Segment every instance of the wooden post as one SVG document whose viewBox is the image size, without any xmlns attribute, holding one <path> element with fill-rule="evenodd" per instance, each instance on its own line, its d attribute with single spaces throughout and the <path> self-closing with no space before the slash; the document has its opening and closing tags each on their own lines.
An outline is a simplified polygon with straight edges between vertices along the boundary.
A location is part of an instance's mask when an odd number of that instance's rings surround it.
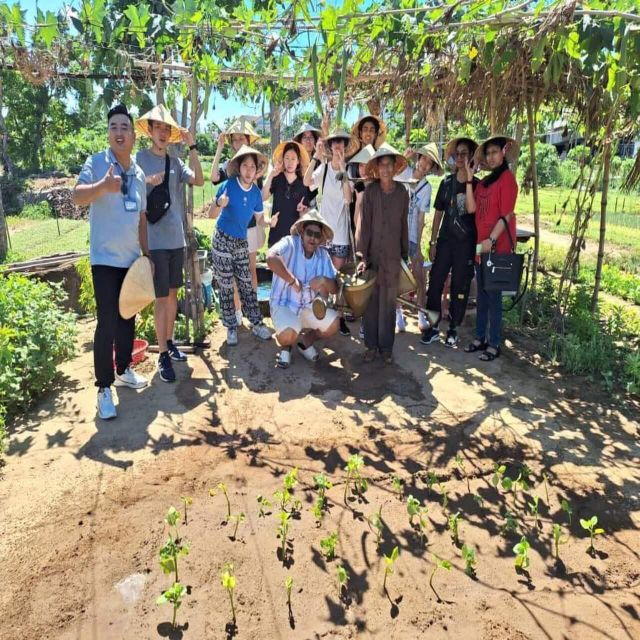
<svg viewBox="0 0 640 640">
<path fill-rule="evenodd" d="M 529 139 L 530 157 L 532 179 L 533 201 L 534 227 L 535 236 L 534 239 L 534 249 L 532 273 L 531 288 L 536 289 L 539 256 L 540 242 L 540 218 L 539 189 L 537 171 L 535 146 L 536 138 L 536 123 L 534 109 L 533 98 L 529 96 L 526 103 Z"/>
<path fill-rule="evenodd" d="M 610 175 L 612 148 L 610 132 L 607 130 L 607 137 L 605 141 L 603 164 L 603 183 L 601 196 L 599 241 L 595 277 L 594 288 L 592 296 L 591 307 L 592 312 L 596 312 L 601 281 L 605 245 L 606 229 L 606 221 Z"/>
<path fill-rule="evenodd" d="M 495 77 L 492 70 L 491 72 L 490 87 L 489 105 L 490 131 L 491 135 L 495 135 L 497 133 L 496 128 L 496 86 Z"/>
</svg>

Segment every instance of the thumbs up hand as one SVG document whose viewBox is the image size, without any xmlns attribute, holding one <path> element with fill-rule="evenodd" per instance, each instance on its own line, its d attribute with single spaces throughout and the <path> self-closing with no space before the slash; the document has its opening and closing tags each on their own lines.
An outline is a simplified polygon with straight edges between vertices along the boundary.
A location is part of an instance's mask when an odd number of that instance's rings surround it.
<svg viewBox="0 0 640 640">
<path fill-rule="evenodd" d="M 225 191 L 222 195 L 218 197 L 216 201 L 220 209 L 224 209 L 229 203 L 229 197 Z"/>
<path fill-rule="evenodd" d="M 116 193 L 121 190 L 122 180 L 121 176 L 114 175 L 114 166 L 112 163 L 103 179 L 103 183 L 106 193 Z"/>
<path fill-rule="evenodd" d="M 304 211 L 308 208 L 304 203 L 304 198 L 302 198 L 298 204 L 296 208 L 296 209 L 299 214 L 304 213 Z"/>
<path fill-rule="evenodd" d="M 276 226 L 278 222 L 279 216 L 279 212 L 277 212 L 273 215 L 272 215 L 269 221 L 269 226 L 272 228 Z"/>
</svg>

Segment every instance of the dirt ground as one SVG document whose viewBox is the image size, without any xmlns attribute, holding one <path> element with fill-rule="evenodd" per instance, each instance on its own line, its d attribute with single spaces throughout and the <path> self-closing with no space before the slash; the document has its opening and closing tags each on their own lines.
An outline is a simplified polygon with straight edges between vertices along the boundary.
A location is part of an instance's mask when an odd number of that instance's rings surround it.
<svg viewBox="0 0 640 640">
<path fill-rule="evenodd" d="M 80 356 L 62 367 L 62 379 L 53 392 L 13 426 L 0 485 L 0 559 L 5 577 L 0 595 L 0 638 L 10 640 L 52 639 L 243 638 L 326 638 L 631 639 L 640 637 L 639 557 L 640 487 L 639 407 L 629 402 L 615 404 L 586 382 L 535 366 L 536 357 L 520 343 L 509 342 L 502 357 L 489 364 L 441 345 L 419 346 L 415 324 L 396 341 L 396 365 L 363 364 L 360 340 L 338 336 L 324 345 L 322 361 L 310 366 L 299 355 L 287 371 L 275 369 L 276 344 L 258 342 L 243 329 L 238 348 L 227 349 L 221 327 L 213 333 L 211 349 L 177 366 L 178 382 L 167 386 L 156 377 L 145 391 L 119 390 L 119 419 L 107 423 L 95 419 L 90 342 L 92 326 L 81 323 Z M 179 629 L 170 630 L 171 608 L 154 604 L 171 580 L 160 571 L 157 554 L 168 534 L 162 519 L 171 504 L 182 510 L 180 496 L 194 497 L 181 533 L 191 550 L 181 561 L 180 575 L 190 591 L 178 613 Z M 291 468 L 298 467 L 301 514 L 292 520 L 285 567 L 277 555 L 277 511 L 259 519 L 256 495 L 271 496 Z M 540 496 L 542 529 L 537 531 L 521 493 L 515 500 L 491 485 L 493 463 L 505 462 L 513 478 L 526 462 L 536 478 L 529 496 Z M 404 482 L 404 496 L 411 494 L 429 506 L 426 548 L 410 525 L 405 505 L 395 494 L 390 480 L 397 474 Z M 362 500 L 343 500 L 345 461 L 356 451 L 363 455 L 369 487 Z M 461 511 L 460 540 L 477 548 L 476 579 L 465 576 L 461 552 L 448 535 L 447 516 Z M 330 477 L 329 511 L 318 528 L 310 509 L 314 496 L 312 475 L 322 470 Z M 551 523 L 560 523 L 568 534 L 567 517 L 559 508 L 560 498 L 568 498 L 574 509 L 570 540 L 561 546 L 560 563 L 552 555 Z M 230 627 L 230 606 L 219 577 L 225 561 L 235 564 L 237 628 Z M 233 513 L 247 514 L 234 541 L 223 496 L 210 497 L 209 488 L 222 481 L 228 486 Z M 597 539 L 595 556 L 587 554 L 588 541 L 577 520 L 596 514 L 607 533 Z M 530 572 L 517 575 L 512 548 L 523 534 L 531 544 Z M 337 559 L 325 562 L 318 542 L 332 531 L 338 532 Z M 367 520 L 382 504 L 383 529 L 379 554 Z M 384 559 L 396 545 L 401 552 L 383 594 Z M 338 600 L 336 569 L 341 563 L 350 574 L 345 595 Z M 501 533 L 506 507 L 518 518 L 518 533 Z M 453 563 L 450 572 L 439 568 L 429 588 L 434 554 Z M 292 617 L 288 616 L 284 579 L 293 576 Z M 427 487 L 427 471 L 436 472 L 445 488 Z M 469 487 L 455 466 L 456 452 L 462 454 Z M 543 470 L 549 475 L 548 501 L 541 481 Z M 153 361 L 147 360 L 139 369 L 153 376 Z"/>
</svg>

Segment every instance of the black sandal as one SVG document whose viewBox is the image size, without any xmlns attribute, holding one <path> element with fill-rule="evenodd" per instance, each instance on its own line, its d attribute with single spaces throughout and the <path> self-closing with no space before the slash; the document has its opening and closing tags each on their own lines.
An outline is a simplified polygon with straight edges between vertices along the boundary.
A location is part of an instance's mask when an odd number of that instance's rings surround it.
<svg viewBox="0 0 640 640">
<path fill-rule="evenodd" d="M 499 357 L 501 352 L 500 347 L 493 347 L 489 345 L 479 357 L 479 360 L 483 361 L 488 362 L 492 361 Z M 494 349 L 495 353 L 489 351 L 488 349 Z"/>
<path fill-rule="evenodd" d="M 489 346 L 487 340 L 481 341 L 477 338 L 467 346 L 463 349 L 465 353 L 474 353 L 478 351 L 483 351 Z"/>
</svg>

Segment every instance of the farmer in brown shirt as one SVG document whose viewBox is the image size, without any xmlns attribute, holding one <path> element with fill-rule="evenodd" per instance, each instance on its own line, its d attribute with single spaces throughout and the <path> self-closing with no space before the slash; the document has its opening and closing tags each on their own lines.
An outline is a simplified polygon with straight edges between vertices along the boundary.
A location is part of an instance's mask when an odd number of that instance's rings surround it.
<svg viewBox="0 0 640 640">
<path fill-rule="evenodd" d="M 408 259 L 408 194 L 403 185 L 393 180 L 394 176 L 406 168 L 407 164 L 404 156 L 384 142 L 367 165 L 367 173 L 374 181 L 367 186 L 364 193 L 362 219 L 356 233 L 356 249 L 359 262 L 357 269 L 361 272 L 368 268 L 378 271 L 376 283 L 364 315 L 364 331 L 366 350 L 364 357 L 366 362 L 371 362 L 379 351 L 386 363 L 391 363 L 395 333 L 396 301 L 401 263 L 401 258 Z"/>
</svg>

